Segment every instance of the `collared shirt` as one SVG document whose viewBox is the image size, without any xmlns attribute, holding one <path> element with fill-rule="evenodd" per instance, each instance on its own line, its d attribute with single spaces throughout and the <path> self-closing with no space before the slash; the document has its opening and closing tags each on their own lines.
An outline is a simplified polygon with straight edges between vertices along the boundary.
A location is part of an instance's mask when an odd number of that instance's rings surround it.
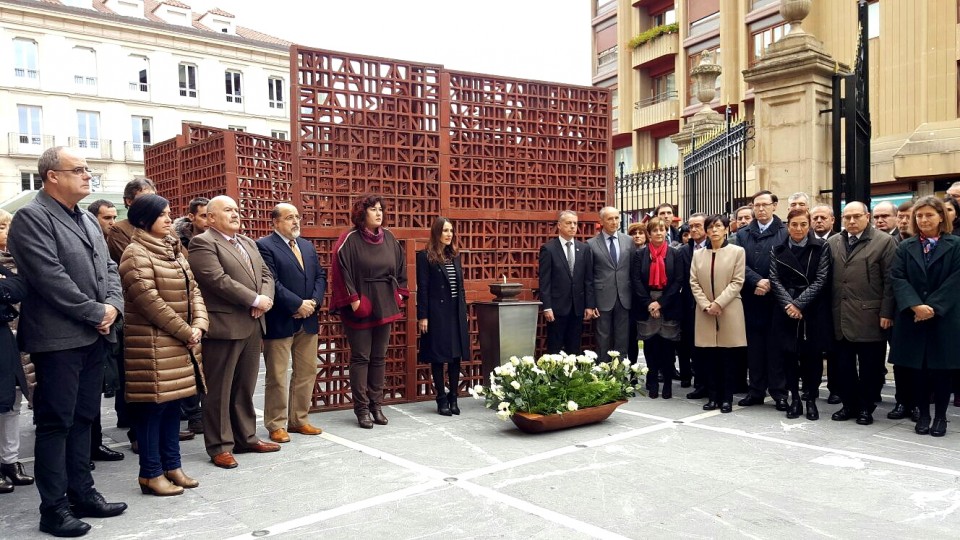
<svg viewBox="0 0 960 540">
<path fill-rule="evenodd" d="M 278 236 L 289 246 L 290 242 L 296 240 L 293 238 L 289 238 L 285 236 L 277 231 L 273 232 Z"/>
<path fill-rule="evenodd" d="M 613 238 L 614 240 L 613 244 L 614 244 L 618 261 L 619 261 L 620 251 L 619 241 L 615 232 L 612 236 L 604 231 L 602 233 L 605 247 L 609 250 L 610 243 L 610 239 Z"/>
<path fill-rule="evenodd" d="M 763 234 L 768 227 L 772 224 L 774 220 L 772 219 L 766 224 L 764 224 L 758 221 L 757 222 L 760 234 Z"/>
<path fill-rule="evenodd" d="M 241 242 L 239 242 L 238 235 L 228 235 L 217 229 L 213 227 L 208 227 L 215 231 L 223 236 L 223 238 L 229 242 L 236 240 L 240 249 L 246 250 Z M 260 296 L 258 293 L 251 305 L 251 307 L 256 308 L 259 306 L 259 300 Z"/>
<path fill-rule="evenodd" d="M 822 235 L 822 236 L 815 233 L 814 234 L 817 238 L 823 240 L 827 240 L 830 234 L 829 232 L 826 233 Z"/>
<path fill-rule="evenodd" d="M 805 247 L 808 243 L 809 238 L 805 236 L 800 242 L 796 242 L 791 238 L 789 239 L 789 243 L 791 247 Z"/>
<path fill-rule="evenodd" d="M 707 247 L 707 246 L 709 239 L 705 238 L 702 242 L 698 243 L 694 242 L 694 250 L 702 249 L 703 248 Z"/>
</svg>

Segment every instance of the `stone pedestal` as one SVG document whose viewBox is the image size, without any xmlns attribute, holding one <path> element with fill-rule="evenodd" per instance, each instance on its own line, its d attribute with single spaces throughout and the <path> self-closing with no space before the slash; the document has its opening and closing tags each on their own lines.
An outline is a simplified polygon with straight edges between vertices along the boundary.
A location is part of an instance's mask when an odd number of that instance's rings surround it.
<svg viewBox="0 0 960 540">
<path fill-rule="evenodd" d="M 769 47 L 760 61 L 752 68 L 743 71 L 744 80 L 753 87 L 755 98 L 756 165 L 759 187 L 776 193 L 782 199 L 795 192 L 804 191 L 819 201 L 826 201 L 819 192 L 832 186 L 831 160 L 841 156 L 831 156 L 831 114 L 822 112 L 832 106 L 832 75 L 838 71 L 846 72 L 848 67 L 836 63 L 834 59 L 823 51 L 822 44 L 810 34 L 801 31 L 789 34 Z M 785 215 L 783 204 L 780 213 Z"/>
<path fill-rule="evenodd" d="M 537 325 L 537 319 L 541 303 L 534 301 L 504 301 L 502 302 L 478 302 L 474 303 L 477 318 L 483 377 L 485 384 L 494 368 L 508 361 L 511 356 L 534 356 Z"/>
</svg>

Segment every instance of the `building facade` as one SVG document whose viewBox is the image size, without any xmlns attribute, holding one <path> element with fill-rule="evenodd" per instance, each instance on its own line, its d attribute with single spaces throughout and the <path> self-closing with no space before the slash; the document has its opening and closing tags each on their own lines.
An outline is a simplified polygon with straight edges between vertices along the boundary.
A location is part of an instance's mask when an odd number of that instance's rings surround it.
<svg viewBox="0 0 960 540">
<path fill-rule="evenodd" d="M 56 145 L 73 147 L 85 155 L 94 174 L 95 191 L 121 191 L 126 181 L 144 174 L 143 152 L 146 145 L 181 134 L 181 121 L 289 138 L 289 43 L 239 25 L 231 13 L 217 9 L 200 12 L 177 0 L 4 0 L 0 8 L 0 202 L 40 188 L 36 159 L 45 148 Z"/>
<path fill-rule="evenodd" d="M 779 14 L 780 0 L 594 0 L 594 13 L 614 13 L 619 52 L 616 82 L 619 109 L 614 138 L 615 163 L 624 162 L 627 173 L 649 166 L 675 165 L 679 156 L 670 139 L 700 107 L 690 73 L 703 52 L 712 52 L 723 71 L 716 83 L 718 93 L 710 106 L 720 113 L 753 119 L 755 100 L 752 88 L 744 81 L 742 73 L 761 58 L 767 46 L 783 37 L 791 28 Z M 872 125 L 871 160 L 871 188 L 877 200 L 940 192 L 960 174 L 960 121 L 958 117 L 958 66 L 960 62 L 958 15 L 960 4 L 951 0 L 905 2 L 898 0 L 874 0 L 868 3 L 870 106 Z M 854 65 L 858 35 L 857 0 L 816 1 L 802 27 L 822 42 L 825 51 L 841 64 Z M 595 17 L 595 45 L 600 42 L 600 31 Z M 822 187 L 829 187 L 831 179 L 826 178 Z"/>
</svg>

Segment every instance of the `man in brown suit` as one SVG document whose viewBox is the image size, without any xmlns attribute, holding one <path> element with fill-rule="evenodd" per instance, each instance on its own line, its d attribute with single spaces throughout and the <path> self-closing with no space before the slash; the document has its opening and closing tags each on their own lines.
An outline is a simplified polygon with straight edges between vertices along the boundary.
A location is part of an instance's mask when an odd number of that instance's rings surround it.
<svg viewBox="0 0 960 540">
<path fill-rule="evenodd" d="M 207 452 L 216 466 L 229 469 L 238 467 L 232 452 L 272 452 L 280 450 L 279 444 L 260 440 L 256 434 L 256 417 L 252 401 L 259 368 L 262 336 L 265 331 L 264 314 L 273 306 L 274 280 L 263 260 L 254 241 L 240 234 L 240 217 L 237 203 L 228 196 L 217 196 L 208 203 L 208 230 L 190 240 L 189 261 L 204 299 L 210 321 L 210 329 L 204 340 L 204 371 L 208 387 L 203 410 L 204 436 Z"/>
</svg>

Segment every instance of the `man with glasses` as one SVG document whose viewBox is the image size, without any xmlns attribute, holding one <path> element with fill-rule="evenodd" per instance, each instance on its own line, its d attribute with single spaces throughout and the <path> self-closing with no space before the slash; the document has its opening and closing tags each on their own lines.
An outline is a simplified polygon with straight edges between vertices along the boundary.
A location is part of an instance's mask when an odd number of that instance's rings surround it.
<svg viewBox="0 0 960 540">
<path fill-rule="evenodd" d="M 897 248 L 891 235 L 880 232 L 870 225 L 871 217 L 865 204 L 853 200 L 845 206 L 842 215 L 845 230 L 828 240 L 833 260 L 833 312 L 840 396 L 844 407 L 832 415 L 833 421 L 845 421 L 854 417 L 859 425 L 872 425 L 876 398 L 884 383 L 884 362 L 886 350 L 886 331 L 892 326 L 895 306 L 889 272 Z"/>
<path fill-rule="evenodd" d="M 892 202 L 888 201 L 883 201 L 875 205 L 872 215 L 873 219 L 873 224 L 875 228 L 887 234 L 892 234 L 897 229 L 896 218 L 897 207 Z"/>
<path fill-rule="evenodd" d="M 746 322 L 749 381 L 748 395 L 737 403 L 741 406 L 761 405 L 767 390 L 775 401 L 777 410 L 784 411 L 788 410 L 785 373 L 778 354 L 770 354 L 772 346 L 769 342 L 771 321 L 775 307 L 769 276 L 769 272 L 772 248 L 785 242 L 787 235 L 786 227 L 775 213 L 778 200 L 776 195 L 764 189 L 753 196 L 753 210 L 756 217 L 746 228 L 738 230 L 736 243 L 746 251 L 746 268 L 745 283 L 741 292 Z"/>
<path fill-rule="evenodd" d="M 86 517 L 106 518 L 121 514 L 128 506 L 123 503 L 108 503 L 96 489 L 89 465 L 91 425 L 99 411 L 107 342 L 116 342 L 115 322 L 123 306 L 120 278 L 96 219 L 76 205 L 90 193 L 91 174 L 85 159 L 69 148 L 56 147 L 45 150 L 39 159 L 38 168 L 43 185 L 35 199 L 16 212 L 10 229 L 9 247 L 31 290 L 21 304 L 18 338 L 24 352 L 31 353 L 36 371 L 37 385 L 34 396 L 35 450 L 35 476 L 40 498 L 40 530 L 55 536 L 82 536 L 92 527 L 79 519 Z"/>
</svg>

